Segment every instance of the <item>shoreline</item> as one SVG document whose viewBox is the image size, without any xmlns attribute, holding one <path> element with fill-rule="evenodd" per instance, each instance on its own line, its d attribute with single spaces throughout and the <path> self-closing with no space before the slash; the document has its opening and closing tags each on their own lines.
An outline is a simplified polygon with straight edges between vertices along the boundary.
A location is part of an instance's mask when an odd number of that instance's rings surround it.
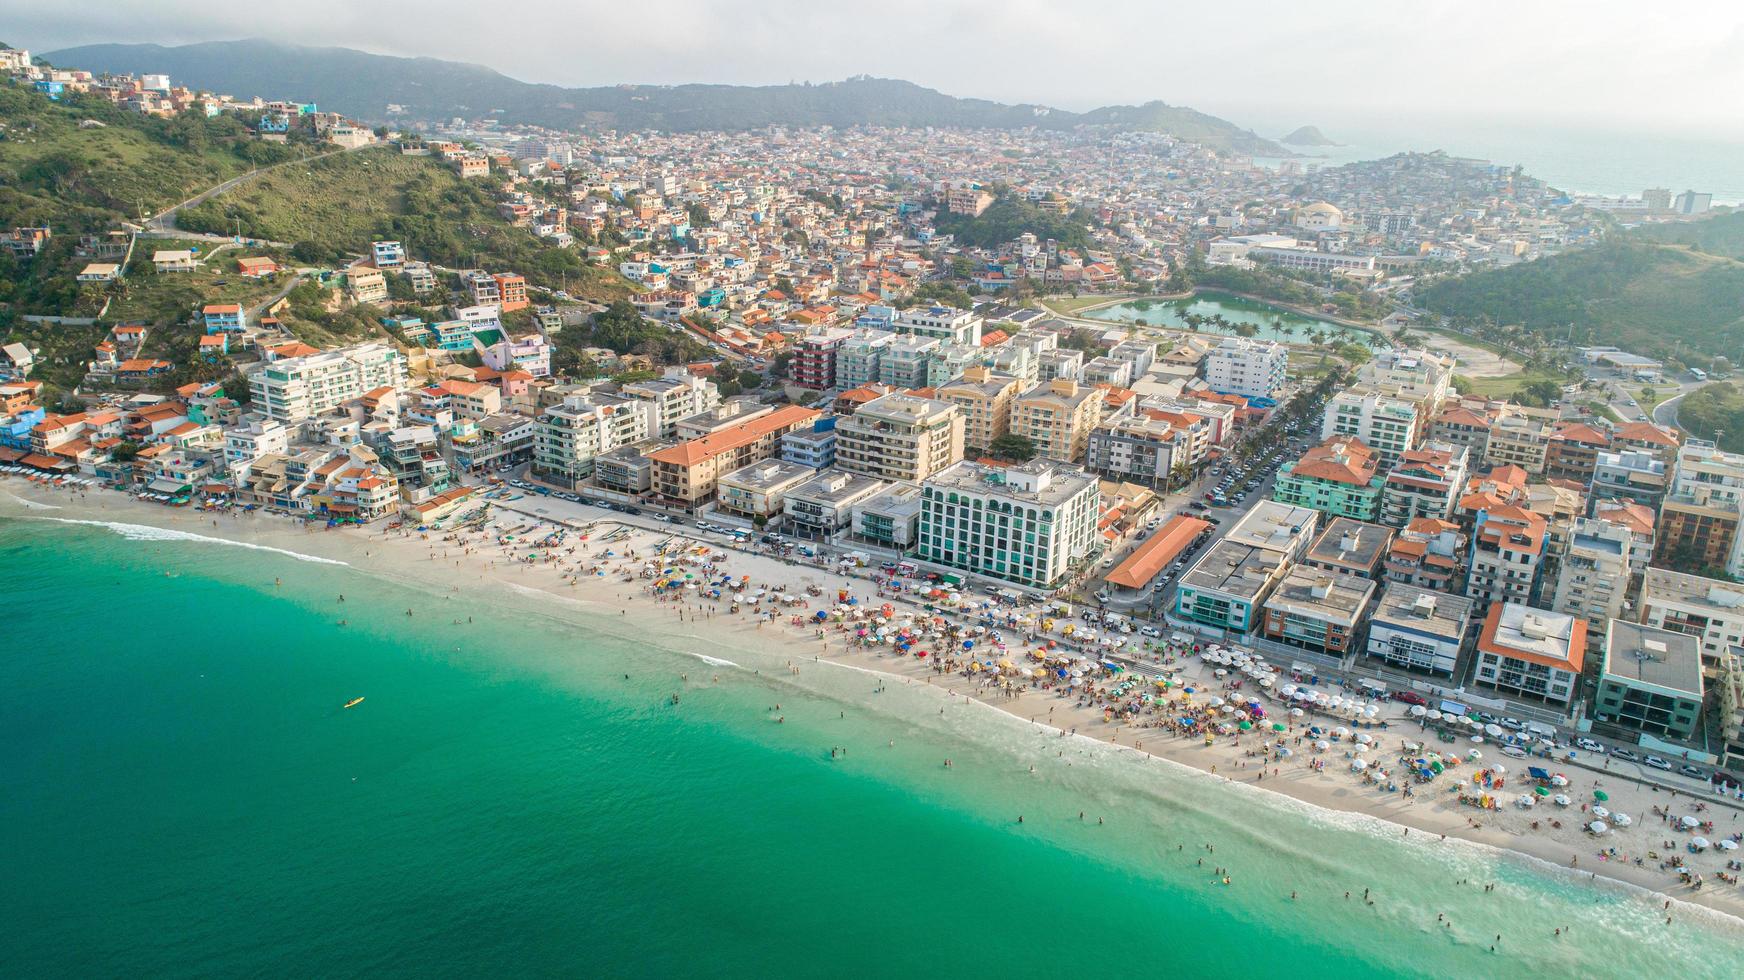
<svg viewBox="0 0 1744 980">
<path fill-rule="evenodd" d="M 529 562 L 493 547 L 379 528 L 320 531 L 264 515 L 169 509 L 105 491 L 81 497 L 11 478 L 0 481 L 0 516 L 128 524 L 163 529 L 166 541 L 195 535 L 245 547 L 268 548 L 296 559 L 345 563 L 356 570 L 424 589 L 458 590 L 484 584 L 525 596 L 561 618 L 563 607 L 601 621 L 593 626 L 614 635 L 656 637 L 662 646 L 723 669 L 745 659 L 791 654 L 789 669 L 797 675 L 808 661 L 866 672 L 891 682 L 939 689 L 946 704 L 958 699 L 994 710 L 1050 738 L 1072 737 L 1157 758 L 1208 777 L 1285 797 L 1314 819 L 1360 822 L 1371 832 L 1408 839 L 1436 833 L 1558 872 L 1570 882 L 1604 880 L 1717 912 L 1734 921 L 1744 918 L 1744 890 L 1713 878 L 1717 851 L 1689 859 L 1691 867 L 1708 875 L 1707 887 L 1697 890 L 1659 870 L 1657 862 L 1597 861 L 1598 842 L 1578 830 L 1583 816 L 1571 809 L 1561 831 L 1526 832 L 1530 815 L 1511 806 L 1476 812 L 1453 801 L 1450 791 L 1464 775 L 1426 785 L 1411 800 L 1365 785 L 1344 768 L 1344 755 L 1300 753 L 1285 762 L 1272 758 L 1255 766 L 1258 736 L 1205 744 L 1156 727 L 1134 727 L 1051 691 L 1018 685 L 994 689 L 978 676 L 941 672 L 932 662 L 854 643 L 848 631 L 826 629 L 821 643 L 811 622 L 798 632 L 789 621 L 795 610 L 777 611 L 774 619 L 653 597 L 634 571 L 661 541 L 694 540 L 674 531 L 653 531 L 600 517 L 572 572 L 560 558 Z M 871 582 L 733 550 L 721 562 L 761 583 L 806 583 L 868 595 Z M 1648 792 L 1636 784 L 1605 784 L 1614 808 L 1639 815 L 1637 826 L 1607 836 L 1604 843 L 1636 853 L 1656 846 L 1649 806 L 1657 800 L 1688 813 L 1691 798 Z M 1717 822 L 1713 839 L 1744 829 L 1735 811 L 1716 807 L 1704 814 Z M 502 526 L 559 525 L 557 520 L 499 510 L 492 522 Z M 1378 745 L 1424 735 L 1412 727 L 1376 733 Z M 616 555 L 597 559 L 592 574 L 580 574 L 581 563 L 602 543 Z M 717 648 L 703 654 L 687 647 L 699 641 Z M 1183 658 L 1184 670 L 1197 674 L 1198 660 Z M 1504 800 L 1519 795 L 1523 787 L 1497 791 Z M 1509 771 L 1523 770 L 1527 761 L 1508 759 Z M 620 610 L 621 626 L 610 623 L 613 607 Z M 1022 645 L 1014 640 L 1010 656 L 1016 660 Z M 1562 813 L 1543 808 L 1545 821 Z M 525 542 L 509 549 L 524 555 Z"/>
</svg>

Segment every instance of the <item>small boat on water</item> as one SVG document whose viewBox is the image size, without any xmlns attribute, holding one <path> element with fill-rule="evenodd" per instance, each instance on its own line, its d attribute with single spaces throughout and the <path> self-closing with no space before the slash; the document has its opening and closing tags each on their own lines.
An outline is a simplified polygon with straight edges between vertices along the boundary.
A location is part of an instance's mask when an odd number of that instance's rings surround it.
<svg viewBox="0 0 1744 980">
<path fill-rule="evenodd" d="M 343 708 L 349 709 L 363 702 L 365 698 L 360 696 L 351 700 L 344 704 Z"/>
</svg>

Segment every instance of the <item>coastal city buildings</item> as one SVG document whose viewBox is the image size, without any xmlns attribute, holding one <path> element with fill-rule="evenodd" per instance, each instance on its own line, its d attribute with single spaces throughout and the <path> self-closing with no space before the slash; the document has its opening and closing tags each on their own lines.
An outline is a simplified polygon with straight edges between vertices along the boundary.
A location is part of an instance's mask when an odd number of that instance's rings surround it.
<svg viewBox="0 0 1744 980">
<path fill-rule="evenodd" d="M 922 560 L 1030 587 L 1053 588 L 1077 562 L 1089 556 L 1097 546 L 1098 486 L 1094 477 L 1044 460 L 1009 468 L 991 467 L 964 461 L 923 482 L 918 555 Z"/>
<path fill-rule="evenodd" d="M 1223 340 L 1206 354 L 1204 362 L 1205 381 L 1213 391 L 1269 402 L 1275 400 L 1284 383 L 1287 369 L 1288 349 L 1281 343 L 1233 337 Z"/>
<path fill-rule="evenodd" d="M 1477 639 L 1474 683 L 1503 695 L 1541 704 L 1566 712 L 1579 694 L 1577 688 L 1584 664 L 1586 647 L 1585 622 L 1575 617 L 1509 601 L 1497 601 L 1490 606 Z"/>
<path fill-rule="evenodd" d="M 1451 679 L 1458 673 L 1473 613 L 1473 602 L 1462 596 L 1392 581 L 1384 587 L 1370 621 L 1365 655 L 1397 668 Z"/>
<path fill-rule="evenodd" d="M 840 419 L 836 425 L 836 466 L 844 471 L 866 475 L 880 480 L 919 483 L 964 458 L 964 420 L 958 408 L 950 402 L 893 392 L 862 405 L 853 415 Z"/>
<path fill-rule="evenodd" d="M 255 409 L 278 421 L 297 422 L 324 413 L 373 389 L 383 387 L 398 388 L 406 384 L 405 360 L 390 346 L 374 343 L 276 360 L 262 365 L 249 376 L 250 396 Z"/>
</svg>

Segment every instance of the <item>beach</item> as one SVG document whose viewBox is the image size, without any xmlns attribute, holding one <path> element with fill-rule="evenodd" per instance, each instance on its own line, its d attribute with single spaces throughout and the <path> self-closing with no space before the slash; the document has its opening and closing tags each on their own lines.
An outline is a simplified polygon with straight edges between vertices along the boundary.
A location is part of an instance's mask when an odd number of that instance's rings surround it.
<svg viewBox="0 0 1744 980">
<path fill-rule="evenodd" d="M 498 526 L 465 542 L 377 528 L 307 529 L 281 517 L 168 509 L 104 491 L 76 495 L 0 480 L 0 519 L 107 538 L 151 555 L 237 556 L 237 563 L 277 568 L 273 578 L 249 585 L 267 600 L 291 600 L 337 635 L 454 636 L 456 658 L 485 641 L 476 670 L 547 673 L 575 670 L 569 656 L 486 617 L 513 608 L 515 623 L 596 636 L 585 690 L 623 681 L 648 699 L 629 710 L 635 726 L 711 717 L 709 729 L 776 746 L 814 778 L 872 780 L 931 812 L 940 801 L 969 818 L 955 851 L 1048 841 L 1048 854 L 1076 854 L 1072 868 L 1115 868 L 1129 886 L 1168 884 L 1168 915 L 1183 923 L 1191 910 L 1276 936 L 1339 938 L 1326 952 L 1344 973 L 1406 936 L 1444 927 L 1448 958 L 1491 953 L 1483 927 L 1558 939 L 1563 928 L 1679 937 L 1741 936 L 1735 887 L 1716 880 L 1703 854 L 1704 889 L 1684 888 L 1654 862 L 1598 860 L 1601 845 L 1642 856 L 1672 837 L 1652 815 L 1653 795 L 1609 785 L 1611 810 L 1639 813 L 1639 823 L 1599 841 L 1577 833 L 1578 810 L 1563 811 L 1563 832 L 1525 828 L 1553 811 L 1478 810 L 1441 799 L 1454 782 L 1445 777 L 1409 800 L 1359 781 L 1342 752 L 1300 752 L 1259 765 L 1259 738 L 1201 740 L 1104 720 L 1103 712 L 1028 686 L 1010 689 L 846 640 L 853 631 L 801 626 L 820 600 L 803 589 L 846 588 L 877 603 L 870 581 L 710 547 L 716 573 L 782 588 L 814 607 L 787 606 L 770 621 L 703 600 L 656 600 L 641 570 L 661 544 L 677 544 L 677 535 L 602 522 L 568 530 L 554 549 L 538 546 L 556 525 L 500 512 Z M 1617 953 L 1542 949 L 1551 964 L 1590 954 L 1598 976 Z M 1356 912 L 1326 902 L 1364 904 L 1373 921 L 1354 939 L 1339 924 Z M 406 598 L 365 618 L 372 580 Z M 356 711 L 392 711 L 382 679 Z M 352 595 L 309 595 L 315 582 L 351 582 Z M 885 856 L 894 880 L 913 882 L 900 857 Z M 1422 738 L 1414 724 L 1376 739 Z M 706 751 L 694 730 L 677 743 Z M 1666 957 L 1666 947 L 1649 945 L 1642 956 Z"/>
<path fill-rule="evenodd" d="M 461 536 L 379 528 L 315 531 L 270 515 L 169 509 L 102 490 L 75 495 L 13 480 L 1 484 L 0 515 L 68 521 L 122 522 L 169 529 L 330 561 L 441 592 L 504 588 L 593 616 L 616 617 L 624 633 L 691 650 L 699 667 L 674 679 L 675 701 L 740 659 L 779 657 L 795 683 L 814 670 L 870 671 L 883 684 L 925 689 L 944 711 L 999 711 L 1019 721 L 1037 743 L 1094 741 L 1116 751 L 1145 754 L 1195 771 L 1190 778 L 1213 779 L 1285 796 L 1315 807 L 1386 821 L 1400 836 L 1447 837 L 1527 856 L 1590 880 L 1609 879 L 1735 916 L 1744 915 L 1744 891 L 1719 879 L 1730 856 L 1714 847 L 1701 854 L 1682 853 L 1691 836 L 1661 820 L 1689 815 L 1714 826 L 1698 831 L 1715 841 L 1744 830 L 1738 810 L 1718 800 L 1655 792 L 1629 781 L 1569 769 L 1569 808 L 1515 806 L 1532 788 L 1522 779 L 1527 761 L 1491 755 L 1406 796 L 1368 783 L 1349 768 L 1354 740 L 1318 753 L 1304 730 L 1311 719 L 1293 719 L 1288 733 L 1257 731 L 1212 739 L 1154 728 L 1155 716 L 1116 721 L 1078 696 L 941 668 L 938 659 L 896 654 L 888 645 L 864 643 L 840 622 L 816 623 L 816 610 L 830 608 L 837 590 L 882 605 L 870 581 L 754 554 L 699 545 L 677 532 L 650 530 L 606 520 L 570 530 L 556 548 L 538 545 L 558 523 L 500 510 L 490 526 Z M 772 613 L 701 597 L 698 589 L 656 590 L 643 570 L 664 546 L 670 555 L 709 556 L 709 577 L 747 581 L 773 595 L 785 593 L 799 600 Z M 1499 762 L 1510 770 L 1491 810 L 1460 802 L 1450 787 Z M 1434 742 L 1398 705 L 1387 730 L 1373 729 L 1375 761 L 1397 753 L 1400 742 Z M 1631 814 L 1634 823 L 1597 837 L 1585 832 L 1592 790 L 1602 787 L 1609 812 Z M 1189 657 L 1171 665 L 1205 697 L 1218 687 L 1207 666 Z M 1703 878 L 1701 888 L 1660 866 L 1678 854 L 1685 867 Z M 1026 646 L 1015 630 L 1005 629 L 1012 658 Z M 892 611 L 925 613 L 895 598 Z"/>
</svg>

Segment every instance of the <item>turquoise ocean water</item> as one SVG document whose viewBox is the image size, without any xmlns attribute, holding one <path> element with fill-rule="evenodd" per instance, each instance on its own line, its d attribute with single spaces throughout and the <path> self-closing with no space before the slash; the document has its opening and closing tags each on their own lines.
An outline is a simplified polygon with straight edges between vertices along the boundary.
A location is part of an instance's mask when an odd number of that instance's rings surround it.
<svg viewBox="0 0 1744 980">
<path fill-rule="evenodd" d="M 201 541 L 136 540 L 105 528 L 0 520 L 8 615 L 0 647 L 0 842 L 6 885 L 0 896 L 0 971 L 7 976 L 561 975 L 566 976 L 1096 976 L 1168 973 L 1215 976 L 1736 976 L 1744 966 L 1740 924 L 1691 910 L 1667 928 L 1653 903 L 1466 846 L 1399 842 L 1391 826 L 1336 816 L 1078 740 L 1037 736 L 1028 725 L 915 688 L 839 667 L 782 671 L 783 655 L 728 652 L 683 634 L 623 636 L 621 623 L 502 591 L 460 600 L 333 565 Z M 1232 886 L 1213 884 L 1211 865 L 1231 868 Z M 1341 897 L 1370 887 L 1375 906 Z M 1492 894 L 1458 879 L 1499 883 Z"/>
</svg>

